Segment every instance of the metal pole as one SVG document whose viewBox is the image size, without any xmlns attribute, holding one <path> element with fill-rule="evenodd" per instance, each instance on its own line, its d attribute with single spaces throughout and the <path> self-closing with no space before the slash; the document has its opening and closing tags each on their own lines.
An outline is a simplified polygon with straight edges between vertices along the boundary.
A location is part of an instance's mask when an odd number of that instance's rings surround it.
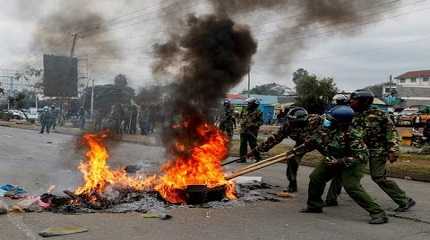
<svg viewBox="0 0 430 240">
<path fill-rule="evenodd" d="M 75 33 L 71 36 L 73 36 L 72 46 L 71 48 L 70 57 L 73 58 L 75 50 L 76 43 L 77 41 L 78 33 Z"/>
<path fill-rule="evenodd" d="M 90 119 L 93 120 L 94 112 L 94 86 L 95 88 L 94 83 L 94 79 L 92 79 L 92 83 L 91 96 L 91 104 L 90 115 Z"/>
</svg>

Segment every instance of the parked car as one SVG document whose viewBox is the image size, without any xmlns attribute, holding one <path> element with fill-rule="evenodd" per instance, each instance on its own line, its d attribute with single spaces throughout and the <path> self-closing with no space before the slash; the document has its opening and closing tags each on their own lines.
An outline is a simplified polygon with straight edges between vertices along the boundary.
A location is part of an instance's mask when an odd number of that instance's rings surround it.
<svg viewBox="0 0 430 240">
<path fill-rule="evenodd" d="M 22 120 L 26 120 L 27 118 L 26 114 L 23 111 L 19 110 L 8 110 L 9 115 L 10 114 L 12 119 Z"/>
<path fill-rule="evenodd" d="M 27 112 L 26 113 L 27 117 L 29 120 L 33 120 L 35 121 L 39 119 L 39 113 L 37 108 L 29 108 Z"/>
</svg>

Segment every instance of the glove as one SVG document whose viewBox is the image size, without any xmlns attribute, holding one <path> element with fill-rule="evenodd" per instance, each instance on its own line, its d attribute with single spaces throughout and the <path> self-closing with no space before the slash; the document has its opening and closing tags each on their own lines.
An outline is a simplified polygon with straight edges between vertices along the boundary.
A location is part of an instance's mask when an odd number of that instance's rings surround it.
<svg viewBox="0 0 430 240">
<path fill-rule="evenodd" d="M 398 159 L 399 157 L 397 153 L 395 152 L 389 152 L 388 155 L 388 159 L 390 163 L 395 163 Z"/>
</svg>

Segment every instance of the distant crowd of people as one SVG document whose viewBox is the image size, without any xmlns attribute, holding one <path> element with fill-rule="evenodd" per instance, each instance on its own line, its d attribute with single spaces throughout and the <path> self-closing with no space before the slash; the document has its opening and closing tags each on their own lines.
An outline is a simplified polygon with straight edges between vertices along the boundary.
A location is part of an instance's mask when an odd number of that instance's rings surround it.
<svg viewBox="0 0 430 240">
<path fill-rule="evenodd" d="M 112 132 L 119 135 L 124 134 L 138 134 L 140 130 L 140 135 L 149 135 L 154 133 L 156 119 L 158 115 L 157 109 L 156 105 L 151 105 L 153 104 L 143 106 L 119 104 L 114 104 L 111 108 L 109 112 L 104 112 L 100 110 L 95 110 L 94 124 L 94 128 L 97 132 L 102 129 L 111 129 Z"/>
</svg>

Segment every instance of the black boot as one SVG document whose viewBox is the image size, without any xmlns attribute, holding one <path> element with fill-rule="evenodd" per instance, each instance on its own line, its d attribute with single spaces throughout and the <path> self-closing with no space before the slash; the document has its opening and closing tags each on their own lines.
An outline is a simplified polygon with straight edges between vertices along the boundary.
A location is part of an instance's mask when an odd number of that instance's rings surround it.
<svg viewBox="0 0 430 240">
<path fill-rule="evenodd" d="M 288 187 L 288 192 L 293 193 L 297 192 L 298 188 L 297 186 L 297 182 L 295 181 L 291 181 Z"/>
<path fill-rule="evenodd" d="M 409 210 L 411 208 L 416 205 L 416 203 L 413 199 L 409 198 L 408 202 L 405 206 L 401 206 L 394 210 L 396 212 L 405 212 Z"/>
<path fill-rule="evenodd" d="M 369 220 L 369 224 L 384 224 L 388 222 L 388 218 L 385 216 L 379 216 L 377 217 L 372 217 L 370 221 Z"/>
<path fill-rule="evenodd" d="M 326 200 L 325 202 L 325 206 L 327 207 L 331 207 L 338 206 L 338 204 L 337 200 Z"/>
</svg>

